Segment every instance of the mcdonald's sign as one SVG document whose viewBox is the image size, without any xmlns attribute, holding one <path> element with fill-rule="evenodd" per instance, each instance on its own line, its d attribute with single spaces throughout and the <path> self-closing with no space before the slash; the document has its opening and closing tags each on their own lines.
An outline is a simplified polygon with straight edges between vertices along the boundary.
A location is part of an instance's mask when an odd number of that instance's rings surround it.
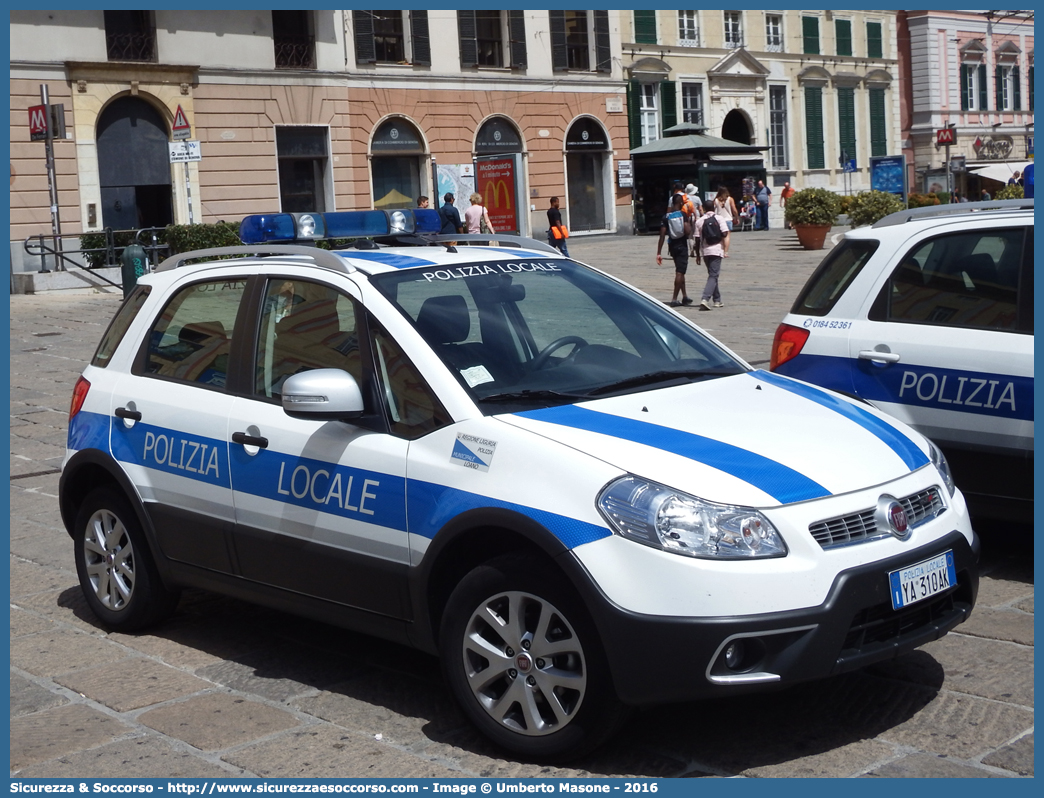
<svg viewBox="0 0 1044 798">
<path fill-rule="evenodd" d="M 520 231 L 516 210 L 516 171 L 514 157 L 503 158 L 479 159 L 477 163 L 476 185 L 489 214 L 491 223 L 497 232 Z"/>
<path fill-rule="evenodd" d="M 48 118 L 47 107 L 44 105 L 39 105 L 28 108 L 30 135 L 30 141 L 46 140 L 48 128 Z"/>
</svg>

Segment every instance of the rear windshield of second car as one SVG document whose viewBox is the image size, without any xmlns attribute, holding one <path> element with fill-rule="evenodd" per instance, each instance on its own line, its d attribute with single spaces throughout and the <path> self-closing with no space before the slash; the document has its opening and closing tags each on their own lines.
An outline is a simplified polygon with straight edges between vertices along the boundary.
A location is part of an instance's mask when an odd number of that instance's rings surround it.
<svg viewBox="0 0 1044 798">
<path fill-rule="evenodd" d="M 790 311 L 796 315 L 819 316 L 827 315 L 880 245 L 878 240 L 865 240 L 845 240 L 833 249 L 819 265 L 802 290 Z"/>
</svg>

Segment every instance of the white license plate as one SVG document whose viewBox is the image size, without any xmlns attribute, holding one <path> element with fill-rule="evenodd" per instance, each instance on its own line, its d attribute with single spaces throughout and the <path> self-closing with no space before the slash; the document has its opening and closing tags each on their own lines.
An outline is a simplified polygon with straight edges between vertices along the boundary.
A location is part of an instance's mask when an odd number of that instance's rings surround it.
<svg viewBox="0 0 1044 798">
<path fill-rule="evenodd" d="M 951 550 L 936 557 L 889 573 L 890 590 L 893 609 L 897 610 L 946 591 L 956 585 L 956 579 L 953 554 Z"/>
</svg>

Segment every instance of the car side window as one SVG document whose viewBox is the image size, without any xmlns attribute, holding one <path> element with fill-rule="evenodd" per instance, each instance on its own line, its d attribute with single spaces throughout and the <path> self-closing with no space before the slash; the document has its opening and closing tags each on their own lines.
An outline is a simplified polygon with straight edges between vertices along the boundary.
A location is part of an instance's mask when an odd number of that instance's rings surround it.
<svg viewBox="0 0 1044 798">
<path fill-rule="evenodd" d="M 247 281 L 222 279 L 191 284 L 179 290 L 159 316 L 149 334 L 144 370 L 146 374 L 222 389 L 226 383 L 232 334 Z"/>
<path fill-rule="evenodd" d="M 415 439 L 452 422 L 451 418 L 427 383 L 397 343 L 377 322 L 373 321 L 370 326 L 378 372 L 377 377 L 382 399 L 388 416 L 390 430 L 393 434 L 409 439 Z"/>
<path fill-rule="evenodd" d="M 329 286 L 305 280 L 276 278 L 268 281 L 260 325 L 255 362 L 255 395 L 279 400 L 283 381 L 293 374 L 318 368 L 336 368 L 346 371 L 361 383 L 362 377 L 362 362 L 360 357 L 356 309 L 353 299 Z"/>
<path fill-rule="evenodd" d="M 985 330 L 1016 330 L 1018 326 L 1018 298 L 1020 265 L 1022 261 L 1024 230 L 1017 228 L 968 232 L 934 237 L 915 246 L 898 263 L 875 302 L 870 315 L 871 320 L 923 324 Z"/>
</svg>

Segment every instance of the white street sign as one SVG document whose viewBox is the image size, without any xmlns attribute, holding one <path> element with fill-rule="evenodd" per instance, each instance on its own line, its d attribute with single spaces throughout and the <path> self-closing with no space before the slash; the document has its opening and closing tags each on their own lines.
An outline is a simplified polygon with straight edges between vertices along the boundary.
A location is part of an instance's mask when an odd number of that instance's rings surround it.
<svg viewBox="0 0 1044 798">
<path fill-rule="evenodd" d="M 192 161 L 202 161 L 201 149 L 199 140 L 188 141 L 168 142 L 170 163 L 186 163 Z"/>
</svg>

